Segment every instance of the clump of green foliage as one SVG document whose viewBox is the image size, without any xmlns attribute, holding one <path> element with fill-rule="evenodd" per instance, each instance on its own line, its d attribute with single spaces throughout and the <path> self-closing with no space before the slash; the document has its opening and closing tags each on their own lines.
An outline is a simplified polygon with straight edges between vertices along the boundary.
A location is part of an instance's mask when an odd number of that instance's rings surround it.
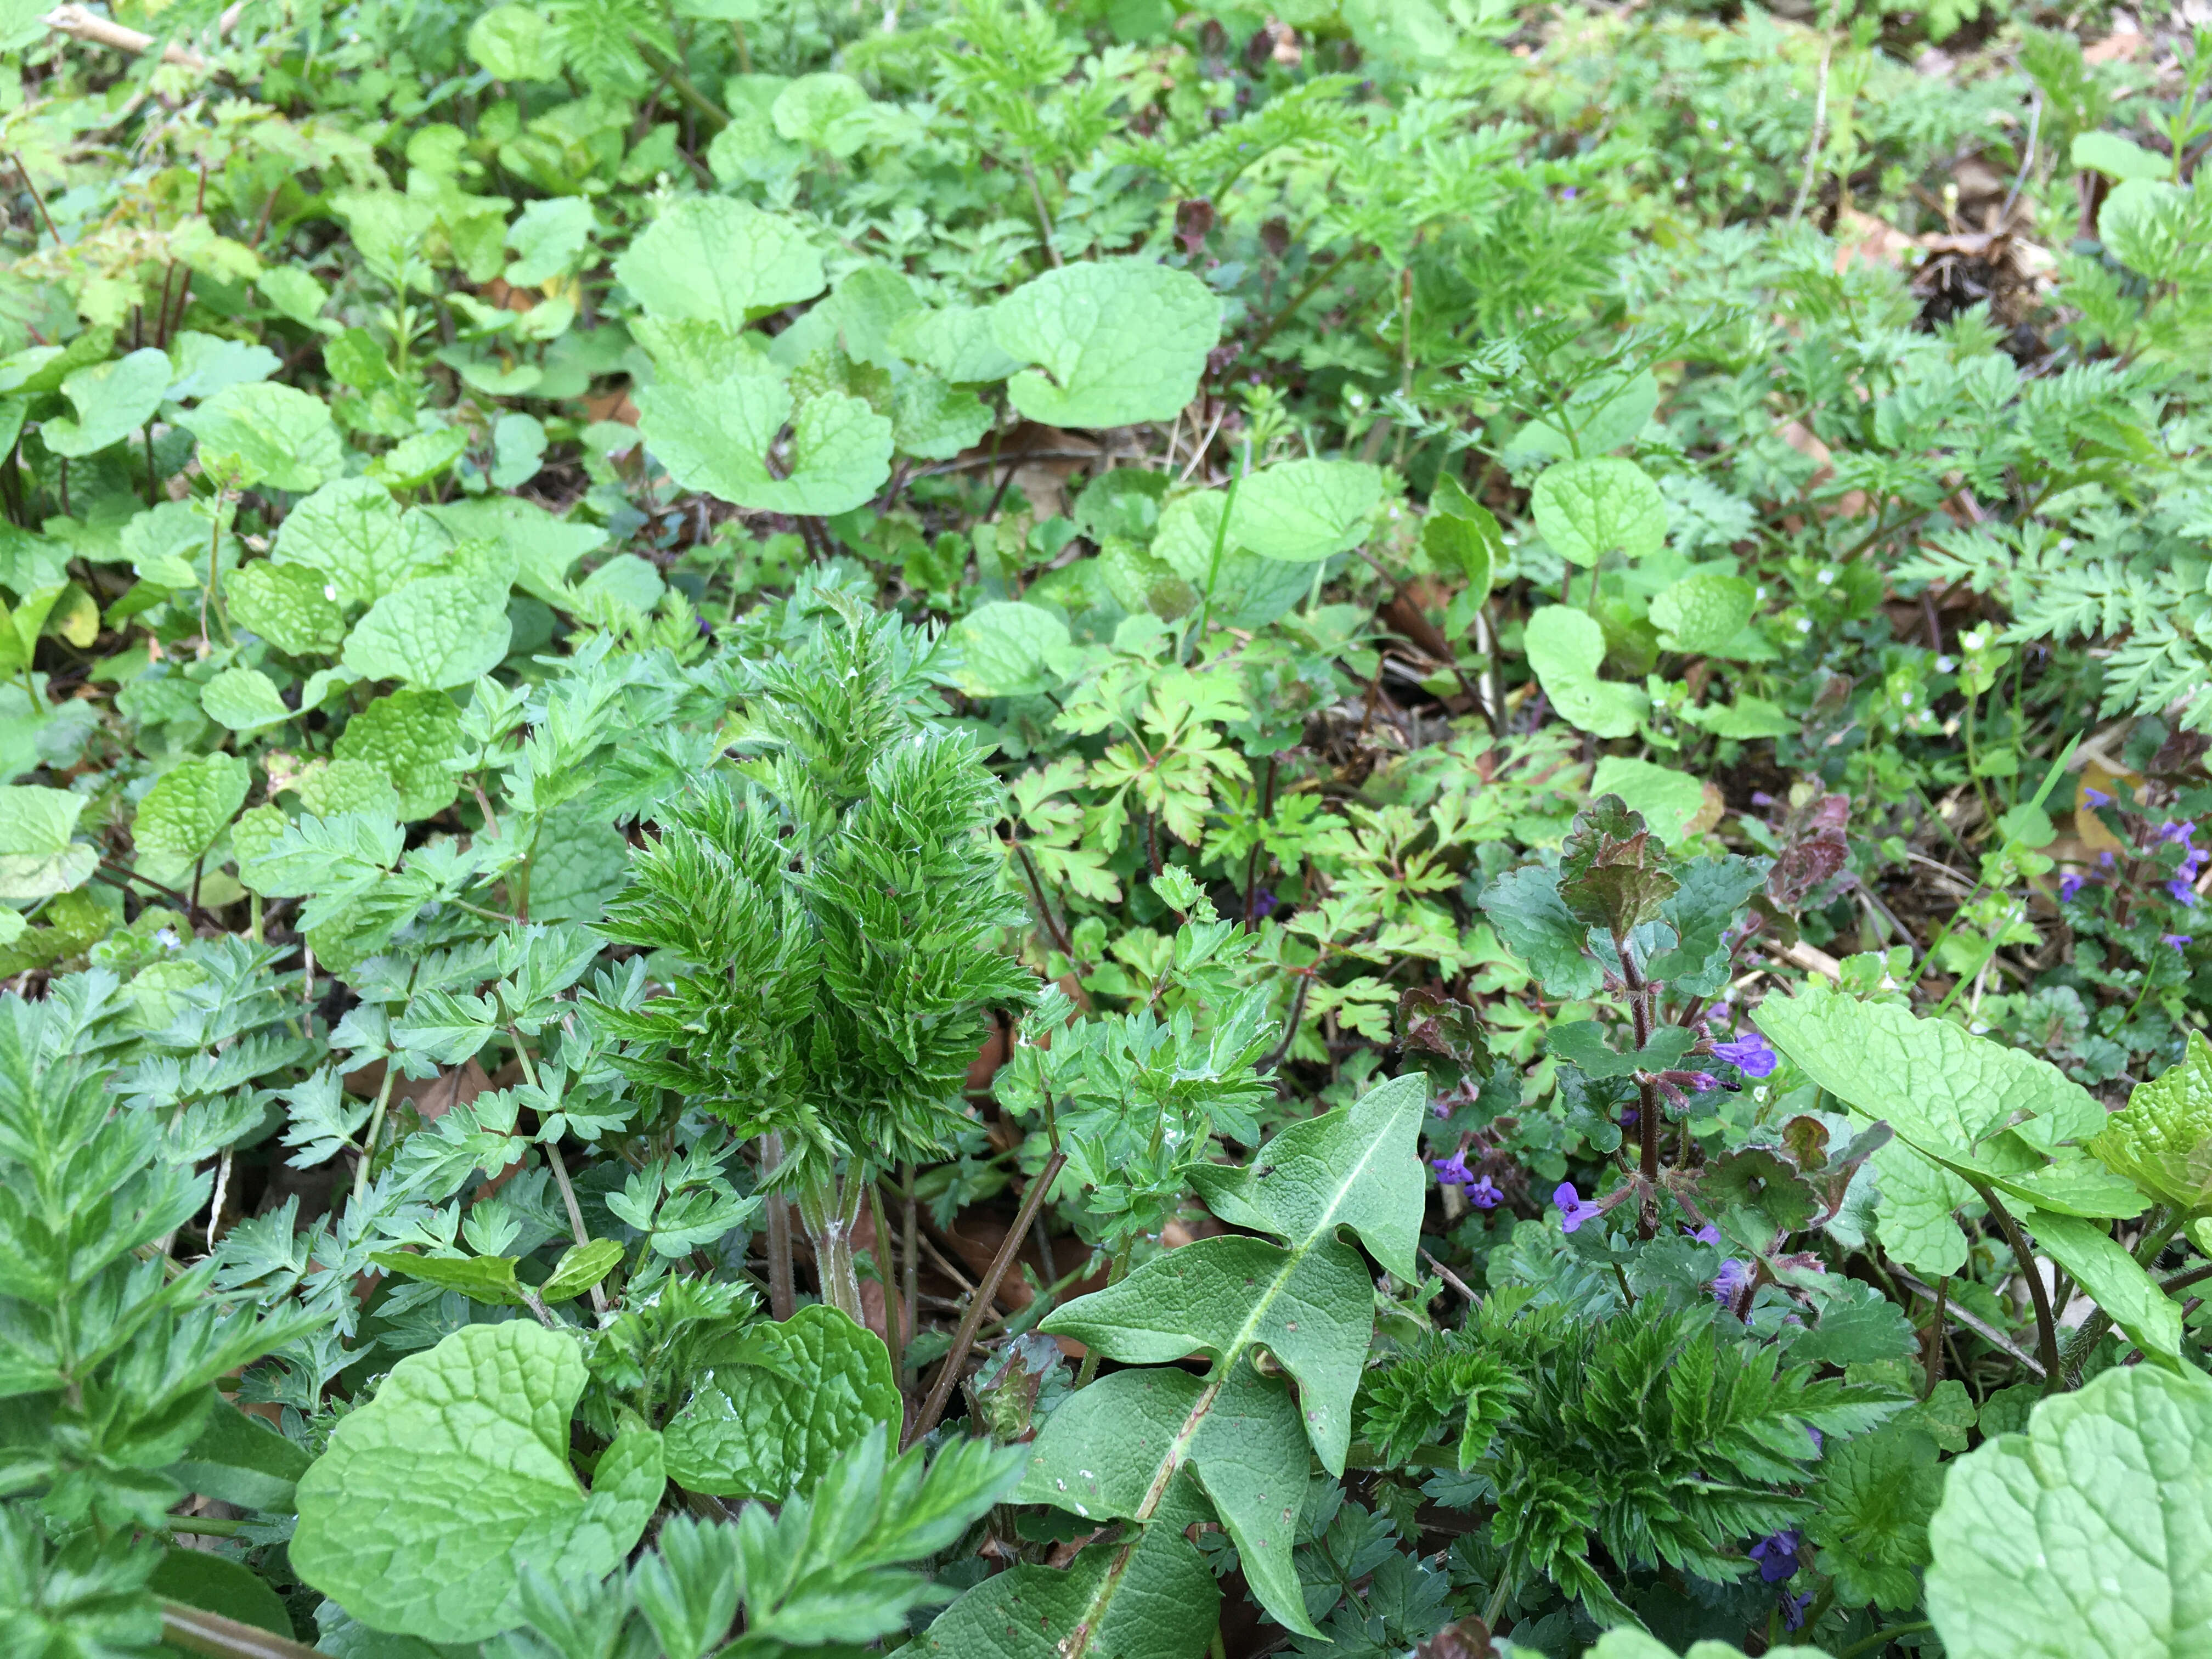
<svg viewBox="0 0 2212 1659">
<path fill-rule="evenodd" d="M 2212 338 L 2212 36 L 2173 21 L 1978 0 L 1742 9 L 1343 0 L 1269 13 L 1229 0 L 939 0 L 886 9 L 741 0 L 109 4 L 0 13 L 0 1646 L 11 1655 L 668 1659 L 885 1652 L 1049 1658 L 2185 1655 L 2203 1575 L 2212 1226 L 2212 653 L 2205 347 Z"/>
</svg>

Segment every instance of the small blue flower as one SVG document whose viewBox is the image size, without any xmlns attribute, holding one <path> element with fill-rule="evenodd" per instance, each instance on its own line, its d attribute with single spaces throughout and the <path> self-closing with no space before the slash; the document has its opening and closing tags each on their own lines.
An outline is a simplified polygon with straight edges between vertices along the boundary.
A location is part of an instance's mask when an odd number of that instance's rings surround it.
<svg viewBox="0 0 2212 1659">
<path fill-rule="evenodd" d="M 1503 1199 L 1504 1194 L 1487 1176 L 1480 1176 L 1464 1187 L 1464 1195 L 1474 1207 L 1486 1211 L 1494 1208 Z"/>
<path fill-rule="evenodd" d="M 2087 878 L 2085 875 L 2070 872 L 2062 875 L 2058 885 L 2058 895 L 2061 902 L 2071 902 L 2076 899 L 2087 883 Z"/>
<path fill-rule="evenodd" d="M 1553 1194 L 1553 1203 L 1562 1212 L 1560 1224 L 1563 1234 L 1572 1234 L 1586 1221 L 1600 1217 L 1603 1212 L 1597 1205 L 1582 1200 L 1573 1183 L 1561 1183 Z"/>
<path fill-rule="evenodd" d="M 1466 1164 L 1464 1151 L 1455 1152 L 1449 1158 L 1430 1160 L 1439 1184 L 1467 1187 L 1478 1178 Z"/>
<path fill-rule="evenodd" d="M 1779 1057 L 1759 1032 L 1747 1029 L 1744 1034 L 1726 1042 L 1716 1043 L 1713 1048 L 1714 1057 L 1739 1068 L 1750 1077 L 1764 1078 L 1771 1074 L 1779 1064 Z"/>
<path fill-rule="evenodd" d="M 1793 1577 L 1799 1569 L 1798 1552 L 1802 1541 L 1802 1534 L 1795 1528 L 1783 1530 L 1753 1542 L 1749 1552 L 1751 1559 L 1759 1563 L 1761 1580 L 1768 1583 L 1779 1583 Z"/>
</svg>

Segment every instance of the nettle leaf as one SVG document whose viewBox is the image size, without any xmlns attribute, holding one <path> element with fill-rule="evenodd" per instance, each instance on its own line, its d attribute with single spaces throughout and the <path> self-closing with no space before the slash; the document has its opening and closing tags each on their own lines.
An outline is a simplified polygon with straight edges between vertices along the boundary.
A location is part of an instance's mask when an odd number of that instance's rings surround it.
<svg viewBox="0 0 2212 1659">
<path fill-rule="evenodd" d="M 742 1363 L 714 1365 L 665 1431 L 671 1477 L 691 1491 L 779 1502 L 795 1490 L 807 1492 L 836 1456 L 874 1423 L 898 1424 L 903 1409 L 884 1342 L 837 1310 L 819 1304 L 799 1310 L 788 1322 L 752 1329 L 775 1336 L 775 1366 Z"/>
<path fill-rule="evenodd" d="M 1531 507 L 1539 531 L 1555 551 L 1572 563 L 1588 568 L 1617 550 L 1633 560 L 1657 552 L 1664 543 L 1668 525 L 1666 501 L 1656 483 L 1634 462 L 1608 457 L 1562 463 L 1545 471 L 1531 493 Z"/>
<path fill-rule="evenodd" d="M 663 211 L 615 263 L 616 276 L 651 316 L 659 320 L 711 322 L 735 332 L 752 319 L 820 294 L 827 284 L 819 255 L 793 222 L 729 197 L 686 197 Z"/>
<path fill-rule="evenodd" d="M 1651 602 L 1649 618 L 1659 632 L 1663 647 L 1684 653 L 1723 653 L 1748 623 L 1755 608 L 1757 591 L 1752 583 L 1737 575 L 1705 572 L 1686 576 L 1658 594 Z"/>
<path fill-rule="evenodd" d="M 1295 563 L 1313 563 L 1357 545 L 1365 538 L 1382 496 L 1381 469 L 1358 462 L 1299 459 L 1270 466 L 1243 480 L 1237 488 L 1230 532 L 1238 544 L 1264 557 Z"/>
<path fill-rule="evenodd" d="M 139 804 L 131 832 L 140 855 L 155 854 L 172 866 L 189 864 L 205 854 L 243 805 L 251 783 L 251 770 L 245 759 L 216 752 L 179 765 L 163 774 Z"/>
<path fill-rule="evenodd" d="M 402 586 L 443 552 L 448 540 L 427 514 L 402 513 L 386 486 L 368 478 L 348 478 L 328 483 L 294 506 L 280 530 L 271 557 L 279 565 L 307 566 L 335 591 L 335 601 L 349 605 L 371 604 Z"/>
<path fill-rule="evenodd" d="M 287 655 L 296 656 L 333 654 L 341 647 L 346 629 L 336 585 L 323 571 L 306 564 L 256 561 L 226 574 L 223 586 L 225 602 L 234 624 L 261 636 Z"/>
<path fill-rule="evenodd" d="M 832 515 L 868 502 L 888 477 L 893 441 L 892 423 L 860 398 L 831 392 L 808 397 L 793 410 L 792 393 L 780 380 L 769 374 L 736 374 L 698 386 L 654 386 L 636 393 L 645 440 L 678 483 L 742 507 L 811 515 Z M 766 459 L 787 420 L 793 425 L 789 453 L 778 474 Z"/>
<path fill-rule="evenodd" d="M 1561 715 L 1579 728 L 1601 738 L 1631 736 L 1649 708 L 1649 698 L 1640 689 L 1602 681 L 1598 673 L 1607 654 L 1602 627 L 1585 612 L 1554 604 L 1537 610 L 1526 625 L 1523 647 L 1545 692 Z"/>
<path fill-rule="evenodd" d="M 1373 1334 L 1370 1270 L 1339 1232 L 1346 1228 L 1394 1274 L 1412 1276 L 1424 1193 L 1415 1138 L 1426 1106 L 1425 1079 L 1413 1073 L 1379 1085 L 1350 1107 L 1291 1125 L 1261 1148 L 1245 1169 L 1200 1165 L 1197 1184 L 1214 1215 L 1270 1237 L 1218 1237 L 1153 1259 L 1110 1290 L 1082 1297 L 1048 1316 L 1040 1328 L 1078 1337 L 1107 1356 L 1141 1368 L 1118 1371 L 1064 1401 L 1034 1442 L 1019 1497 L 1097 1519 L 1124 1517 L 1142 1528 L 1115 1546 L 1115 1563 L 1086 1596 L 1051 1596 L 1043 1633 L 1057 1639 L 1070 1628 L 1049 1623 L 1080 1604 L 1076 1628 L 1095 1632 L 1119 1592 L 1120 1570 L 1170 1525 L 1162 1510 L 1179 1474 L 1191 1472 L 1235 1541 L 1254 1592 L 1273 1618 L 1294 1632 L 1314 1634 L 1291 1558 L 1311 1456 L 1335 1473 L 1344 1466 L 1352 1395 Z M 1214 1361 L 1204 1378 L 1162 1364 L 1196 1350 Z M 970 1618 L 979 1633 L 1008 1591 L 986 1592 Z M 1298 1382 L 1298 1393 L 1253 1363 L 1261 1347 Z M 948 1647 L 965 1601 L 945 1614 Z"/>
<path fill-rule="evenodd" d="M 2106 1168 L 2132 1182 L 2148 1196 L 2187 1212 L 2212 1209 L 2212 1048 L 2200 1031 L 2189 1031 L 2182 1059 L 2158 1077 L 2134 1087 L 2125 1109 L 2106 1119 L 2103 1129 L 2087 1143 L 2088 1150 Z"/>
<path fill-rule="evenodd" d="M 993 338 L 1006 354 L 1038 368 L 1016 374 L 1008 383 L 1008 398 L 1027 418 L 1053 426 L 1098 428 L 1171 420 L 1190 402 L 1220 329 L 1221 301 L 1189 272 L 1140 259 L 1117 258 L 1076 264 L 1046 272 L 1006 296 L 991 309 Z"/>
<path fill-rule="evenodd" d="M 1929 1531 L 1933 1559 L 1925 1577 L 1928 1614 L 1954 1659 L 2197 1659 L 2212 1627 L 2212 1518 L 2204 1499 L 2212 1485 L 2212 1382 L 2193 1371 L 2175 1374 L 2142 1365 L 2109 1369 L 2079 1391 L 2047 1399 L 2035 1407 L 2025 1433 L 1997 1435 L 1954 1463 Z"/>
<path fill-rule="evenodd" d="M 300 1480 L 290 1563 L 305 1582 L 331 1597 L 363 1626 L 435 1642 L 478 1642 L 521 1621 L 517 1579 L 524 1568 L 592 1580 L 617 1568 L 642 1534 L 665 1487 L 660 1436 L 644 1427 L 626 1428 L 601 1456 L 587 1493 L 568 1465 L 569 1419 L 588 1377 L 576 1338 L 524 1320 L 464 1328 L 428 1351 L 400 1359 L 372 1400 L 337 1424 L 326 1450 Z"/>
<path fill-rule="evenodd" d="M 292 717 L 293 711 L 285 705 L 273 681 L 258 669 L 235 667 L 219 672 L 201 689 L 202 708 L 209 717 L 232 732 L 250 732 L 278 724 Z"/>
<path fill-rule="evenodd" d="M 112 361 L 75 371 L 63 381 L 61 389 L 76 411 L 75 421 L 58 416 L 45 421 L 39 428 L 48 450 L 56 455 L 71 459 L 82 458 L 135 434 L 152 418 L 173 379 L 173 367 L 166 353 L 149 346 Z"/>
<path fill-rule="evenodd" d="M 89 798 L 70 791 L 27 785 L 0 787 L 0 900 L 22 902 L 43 899 L 81 887 L 99 864 L 99 849 L 92 844 L 72 842 L 78 819 Z"/>
<path fill-rule="evenodd" d="M 398 816 L 409 821 L 428 817 L 452 803 L 459 793 L 459 778 L 445 763 L 463 751 L 460 714 L 450 696 L 440 690 L 404 690 L 377 699 L 351 719 L 332 748 L 337 760 L 367 762 L 381 770 L 398 793 Z"/>
<path fill-rule="evenodd" d="M 343 649 L 343 665 L 362 679 L 398 681 L 420 688 L 436 690 L 469 684 L 497 665 L 507 655 L 512 635 L 504 586 L 495 587 L 466 577 L 421 578 L 379 599 L 348 635 Z"/>
<path fill-rule="evenodd" d="M 2101 1105 L 2048 1061 L 1973 1035 L 1951 1021 L 1921 1018 L 1894 1005 L 1862 1002 L 1814 984 L 1790 998 L 1770 998 L 1758 1008 L 1759 1028 L 1805 1073 L 1859 1113 L 1890 1123 L 1901 1143 L 1972 1181 L 1983 1181 L 2054 1213 L 2122 1218 L 2140 1214 L 2146 1204 L 2130 1185 L 2076 1153 L 2051 1165 L 2039 1158 L 2092 1134 L 2106 1121 Z"/>
<path fill-rule="evenodd" d="M 289 386 L 265 382 L 231 385 L 179 418 L 196 437 L 203 468 L 239 488 L 271 487 L 289 491 L 310 491 L 345 472 L 345 448 L 323 400 Z"/>
<path fill-rule="evenodd" d="M 955 677 L 963 690 L 974 696 L 1029 695 L 1048 690 L 1064 681 L 1071 639 L 1068 626 L 1051 612 L 1037 605 L 1014 601 L 992 601 L 977 606 L 951 629 L 951 641 L 959 654 Z"/>
</svg>

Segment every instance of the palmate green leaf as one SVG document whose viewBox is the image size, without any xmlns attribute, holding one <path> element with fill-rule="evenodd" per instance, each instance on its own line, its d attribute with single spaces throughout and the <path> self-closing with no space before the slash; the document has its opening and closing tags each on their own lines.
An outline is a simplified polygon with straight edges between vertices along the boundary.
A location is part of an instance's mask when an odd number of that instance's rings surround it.
<svg viewBox="0 0 2212 1659">
<path fill-rule="evenodd" d="M 2212 1383 L 2198 1374 L 2137 1366 L 2107 1370 L 2079 1391 L 2047 1399 L 2035 1407 L 2025 1433 L 1998 1435 L 1952 1465 L 1942 1502 L 1929 1528 L 1934 1560 L 1927 1573 L 1927 1610 L 1954 1659 L 2198 1659 L 2212 1650 Z"/>
<path fill-rule="evenodd" d="M 60 457 L 82 458 L 137 434 L 153 417 L 173 376 L 167 354 L 149 346 L 118 359 L 75 371 L 62 382 L 62 390 L 76 410 L 75 420 L 58 416 L 43 422 L 40 431 L 49 451 Z"/>
<path fill-rule="evenodd" d="M 569 1418 L 587 1377 L 576 1339 L 521 1320 L 469 1327 L 398 1363 L 373 1400 L 339 1423 L 325 1453 L 300 1480 L 290 1563 L 302 1577 L 368 1627 L 439 1642 L 477 1642 L 518 1623 L 517 1577 L 525 1565 L 578 1577 L 596 1578 L 617 1566 L 642 1533 L 664 1488 L 660 1436 L 641 1426 L 625 1430 L 601 1457 L 587 1494 L 568 1465 Z"/>
<path fill-rule="evenodd" d="M 1561 463 L 1544 471 L 1531 493 L 1531 509 L 1540 532 L 1555 551 L 1574 564 L 1589 568 L 1617 550 L 1632 560 L 1656 552 L 1664 543 L 1668 525 L 1666 501 L 1655 483 L 1632 461 L 1610 457 Z"/>
<path fill-rule="evenodd" d="M 1705 787 L 1699 780 L 1676 769 L 1626 757 L 1607 756 L 1599 758 L 1589 787 L 1593 797 L 1613 793 L 1644 817 L 1651 832 L 1665 843 L 1680 845 L 1687 825 L 1704 806 Z"/>
<path fill-rule="evenodd" d="M 993 336 L 1000 349 L 1020 362 L 1038 366 L 1012 376 L 1008 396 L 1021 415 L 1050 426 L 1098 428 L 1171 420 L 1190 402 L 1220 329 L 1221 302 L 1194 275 L 1146 260 L 1116 258 L 1076 264 L 1046 272 L 1001 299 L 991 311 Z"/>
<path fill-rule="evenodd" d="M 1576 726 L 1601 738 L 1625 737 L 1633 732 L 1650 706 L 1647 696 L 1638 688 L 1603 681 L 1598 673 L 1607 654 L 1602 626 L 1581 611 L 1557 605 L 1541 607 L 1528 619 L 1524 635 L 1524 650 L 1543 690 L 1560 714 Z"/>
<path fill-rule="evenodd" d="M 1145 1264 L 1111 1290 L 1080 1298 L 1048 1316 L 1041 1328 L 1079 1336 L 1105 1355 L 1138 1366 L 1199 1349 L 1215 1360 L 1204 1379 L 1174 1367 L 1121 1370 L 1080 1392 L 1053 1414 L 1033 1444 L 1019 1497 L 1092 1517 L 1157 1523 L 1177 1474 L 1190 1470 L 1235 1541 L 1257 1599 L 1286 1628 L 1314 1635 L 1290 1557 L 1311 1455 L 1340 1470 L 1348 1437 L 1351 1396 L 1372 1334 L 1372 1289 L 1366 1267 L 1338 1232 L 1347 1227 L 1391 1273 L 1411 1275 L 1424 1194 L 1414 1139 L 1427 1102 L 1425 1079 L 1413 1074 L 1378 1085 L 1350 1107 L 1290 1126 L 1261 1148 L 1245 1169 L 1200 1165 L 1197 1182 L 1211 1210 L 1226 1222 L 1280 1239 L 1218 1238 L 1185 1266 L 1190 1246 Z M 1034 1592 L 1053 1609 L 1038 1634 L 1060 1640 L 1067 1659 L 1091 1650 L 1142 1540 L 1163 1531 L 1158 1523 L 1121 1540 L 1089 1595 L 1040 1587 Z M 957 1603 L 932 1634 L 981 1640 L 998 1613 L 998 1591 L 965 1615 Z M 1254 1350 L 1264 1347 L 1300 1382 L 1299 1393 L 1253 1365 Z"/>
<path fill-rule="evenodd" d="M 794 1490 L 806 1492 L 838 1453 L 875 1423 L 897 1424 L 903 1409 L 884 1340 L 834 1308 L 818 1304 L 800 1310 L 787 1322 L 757 1329 L 775 1339 L 775 1367 L 743 1363 L 711 1367 L 665 1431 L 671 1477 L 691 1491 L 779 1502 Z"/>
<path fill-rule="evenodd" d="M 677 201 L 663 211 L 616 263 L 616 276 L 655 320 L 710 322 L 735 332 L 753 318 L 819 294 L 826 284 L 821 258 L 792 222 L 728 197 L 690 197 Z"/>
<path fill-rule="evenodd" d="M 823 516 L 848 512 L 870 500 L 889 476 L 893 425 L 860 398 L 831 392 L 808 397 L 793 410 L 791 391 L 774 375 L 742 374 L 697 386 L 654 386 L 636 393 L 645 440 L 678 483 L 755 509 Z M 780 477 L 765 459 L 787 420 L 793 428 L 788 459 Z"/>
<path fill-rule="evenodd" d="M 1294 563 L 1311 563 L 1352 548 L 1365 538 L 1382 496 L 1381 469 L 1363 463 L 1308 459 L 1279 463 L 1251 475 L 1238 484 L 1230 532 L 1237 544 L 1264 557 Z"/>
<path fill-rule="evenodd" d="M 2200 1031 L 2189 1031 L 2182 1059 L 2158 1077 L 2134 1087 L 2125 1109 L 2107 1118 L 2101 1131 L 2087 1142 L 2088 1150 L 2103 1164 L 2156 1200 L 2191 1213 L 2212 1207 L 2212 1048 Z"/>
</svg>

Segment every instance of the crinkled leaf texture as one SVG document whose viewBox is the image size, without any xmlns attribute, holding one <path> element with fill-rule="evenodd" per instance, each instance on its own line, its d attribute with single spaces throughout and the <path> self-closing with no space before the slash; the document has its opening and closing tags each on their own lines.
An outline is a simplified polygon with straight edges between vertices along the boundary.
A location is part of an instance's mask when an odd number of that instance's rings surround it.
<svg viewBox="0 0 2212 1659">
<path fill-rule="evenodd" d="M 2192 1212 L 2212 1207 L 2212 1048 L 2201 1032 L 2191 1031 L 2182 1060 L 2156 1078 L 2132 1090 L 2126 1109 L 2107 1119 L 2104 1128 L 2087 1143 L 2089 1151 L 2106 1166 L 2155 1200 Z"/>
<path fill-rule="evenodd" d="M 1307 459 L 1279 463 L 1245 478 L 1237 489 L 1231 532 L 1240 545 L 1266 558 L 1306 564 L 1327 558 L 1363 541 L 1382 497 L 1381 469 L 1358 462 Z"/>
<path fill-rule="evenodd" d="M 978 605 L 951 630 L 959 657 L 956 675 L 962 690 L 972 696 L 1025 695 L 1047 690 L 1062 683 L 1071 641 L 1068 627 L 1060 617 L 1039 605 L 1002 600 Z"/>
<path fill-rule="evenodd" d="M 654 319 L 711 322 L 733 332 L 755 316 L 814 296 L 826 285 L 821 259 L 794 223 L 747 204 L 727 198 L 691 196 L 672 204 L 616 263 L 616 274 Z"/>
<path fill-rule="evenodd" d="M 2047 1400 L 2036 1407 L 2025 1433 L 1997 1436 L 1952 1465 L 1942 1501 L 1929 1527 L 1933 1561 L 1927 1576 L 1927 1608 L 1952 1659 L 2201 1659 L 2212 1653 L 2212 1381 L 2138 1365 L 2106 1370 L 2081 1390 Z"/>
<path fill-rule="evenodd" d="M 343 665 L 364 679 L 398 681 L 417 688 L 441 689 L 471 684 L 505 659 L 513 636 L 505 593 L 467 578 L 439 576 L 418 579 L 377 600 L 349 635 L 344 646 Z"/>
<path fill-rule="evenodd" d="M 789 1321 L 763 1329 L 778 1336 L 775 1366 L 746 1363 L 714 1367 L 665 1431 L 669 1474 L 687 1489 L 702 1492 L 781 1501 L 793 1491 L 808 1492 L 836 1455 L 877 1423 L 897 1424 L 903 1408 L 883 1340 L 831 1307 L 817 1305 L 799 1310 Z"/>
<path fill-rule="evenodd" d="M 1243 1169 L 1203 1166 L 1196 1182 L 1215 1215 L 1272 1238 L 1218 1237 L 1155 1257 L 1109 1290 L 1082 1297 L 1048 1316 L 1041 1328 L 1073 1336 L 1135 1368 L 1114 1373 L 1064 1402 L 1033 1443 L 1019 1497 L 1097 1519 L 1120 1518 L 1139 1525 L 1054 1583 L 1034 1573 L 1004 1589 L 985 1585 L 949 1611 L 931 1632 L 943 1651 L 1083 1654 L 1161 1651 L 1101 1639 L 1124 1612 L 1116 1604 L 1125 1587 L 1146 1596 L 1188 1576 L 1179 1530 L 1184 1472 L 1192 1474 L 1237 1545 L 1253 1592 L 1277 1623 L 1313 1635 L 1291 1555 L 1312 1456 L 1340 1473 L 1346 1454 L 1352 1398 L 1373 1331 L 1370 1272 L 1339 1231 L 1348 1228 L 1391 1273 L 1413 1275 L 1424 1187 L 1414 1142 L 1426 1103 L 1425 1079 L 1412 1074 L 1380 1085 L 1352 1106 L 1285 1127 Z M 1204 1378 L 1164 1363 L 1196 1351 L 1215 1362 Z M 1297 1391 L 1254 1364 L 1261 1347 L 1297 1382 Z M 1020 1595 L 1026 1618 L 1005 1603 Z"/>
<path fill-rule="evenodd" d="M 1140 259 L 1117 258 L 1080 264 L 1046 272 L 1002 299 L 993 309 L 993 333 L 1000 349 L 1023 362 L 1039 365 L 1014 375 L 1007 384 L 1010 400 L 1028 418 L 1054 426 L 1097 428 L 1171 420 L 1189 403 L 1220 330 L 1221 302 L 1202 282 L 1187 271 Z"/>
<path fill-rule="evenodd" d="M 889 475 L 893 424 L 860 398 L 830 392 L 809 397 L 793 411 L 792 393 L 774 374 L 738 373 L 696 387 L 666 385 L 645 388 L 636 394 L 646 441 L 678 483 L 746 507 L 821 516 L 847 512 L 868 501 Z M 783 476 L 772 472 L 766 458 L 787 419 L 793 426 L 790 452 Z"/>
<path fill-rule="evenodd" d="M 1579 566 L 1592 567 L 1611 551 L 1620 550 L 1632 560 L 1657 552 L 1664 542 L 1668 526 L 1667 505 L 1656 483 L 1635 463 L 1620 458 L 1606 457 L 1565 462 L 1550 468 L 1539 478 L 1531 494 L 1531 507 L 1539 531 L 1561 556 Z"/>
<path fill-rule="evenodd" d="M 1770 998 L 1757 1012 L 1759 1028 L 1802 1071 L 1860 1114 L 1890 1123 L 1899 1139 L 1874 1160 L 1883 1187 L 1876 1218 L 1886 1245 L 1922 1272 L 1952 1273 L 1964 1261 L 1965 1242 L 1950 1214 L 1972 1183 L 1985 1183 L 2051 1215 L 2095 1218 L 2136 1216 L 2146 1206 L 2132 1188 L 2067 1145 L 2093 1135 L 2106 1121 L 2099 1103 L 2047 1061 L 1972 1035 L 1952 1021 L 1921 1018 L 1894 1005 L 1863 1002 L 1815 984 L 1789 998 Z"/>
<path fill-rule="evenodd" d="M 594 1578 L 614 1570 L 641 1536 L 665 1486 L 660 1436 L 641 1426 L 624 1430 L 600 1459 L 588 1494 L 569 1468 L 569 1420 L 587 1376 L 575 1339 L 526 1321 L 469 1327 L 397 1364 L 372 1401 L 340 1422 L 325 1452 L 300 1480 L 291 1563 L 303 1578 L 370 1628 L 442 1642 L 480 1641 L 518 1623 L 517 1579 L 524 1565 L 569 1577 Z"/>
</svg>

